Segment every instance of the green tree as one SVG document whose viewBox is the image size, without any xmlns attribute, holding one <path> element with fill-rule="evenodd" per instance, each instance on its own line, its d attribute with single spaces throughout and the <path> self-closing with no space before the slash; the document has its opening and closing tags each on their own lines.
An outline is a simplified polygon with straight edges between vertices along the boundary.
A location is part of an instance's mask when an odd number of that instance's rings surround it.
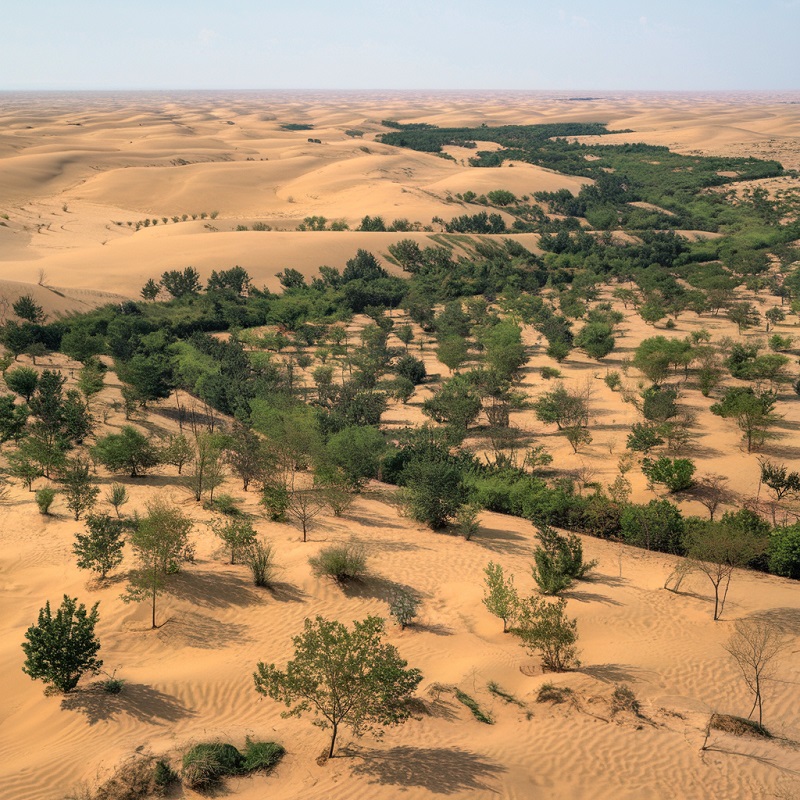
<svg viewBox="0 0 800 800">
<path fill-rule="evenodd" d="M 435 530 L 442 528 L 455 517 L 466 496 L 466 492 L 459 469 L 454 465 L 432 460 L 416 459 L 406 467 L 403 473 L 405 485 L 403 500 L 408 513 L 413 519 Z"/>
<path fill-rule="evenodd" d="M 328 462 L 341 471 L 353 490 L 359 491 L 367 480 L 377 477 L 382 455 L 386 448 L 385 440 L 378 428 L 371 426 L 352 426 L 332 435 L 328 441 L 325 454 Z"/>
<path fill-rule="evenodd" d="M 484 348 L 484 354 L 485 360 L 490 369 L 506 380 L 516 379 L 527 359 L 526 349 L 522 341 L 521 327 L 511 320 L 504 320 L 485 331 L 480 337 L 480 341 Z"/>
<path fill-rule="evenodd" d="M 254 677 L 256 692 L 286 705 L 289 709 L 284 716 L 299 716 L 311 712 L 316 718 L 315 724 L 332 731 L 328 755 L 333 758 L 338 733 L 341 726 L 348 726 L 357 737 L 380 726 L 397 725 L 406 721 L 411 715 L 410 698 L 423 678 L 418 669 L 407 669 L 407 662 L 401 658 L 394 646 L 383 642 L 384 622 L 375 616 L 354 622 L 352 631 L 340 622 L 327 620 L 319 616 L 315 620 L 305 619 L 303 633 L 293 638 L 294 656 L 281 671 L 273 664 L 257 663 Z"/>
<path fill-rule="evenodd" d="M 112 472 L 126 472 L 132 477 L 138 477 L 145 474 L 148 470 L 159 464 L 159 456 L 158 449 L 149 438 L 130 425 L 122 427 L 120 434 L 109 434 L 101 439 L 97 443 L 91 450 L 92 456 Z"/>
<path fill-rule="evenodd" d="M 748 454 L 760 448 L 767 440 L 777 435 L 771 430 L 780 418 L 774 409 L 777 398 L 773 392 L 755 392 L 751 387 L 728 387 L 720 401 L 709 407 L 712 413 L 721 417 L 734 420 L 742 433 Z"/>
<path fill-rule="evenodd" d="M 3 375 L 7 386 L 11 391 L 23 397 L 26 402 L 30 402 L 31 398 L 38 387 L 39 373 L 35 370 L 29 367 L 18 367 L 14 369 L 9 370 Z"/>
<path fill-rule="evenodd" d="M 519 599 L 512 574 L 506 578 L 502 566 L 490 561 L 484 570 L 485 577 L 484 582 L 484 597 L 482 602 L 489 612 L 503 621 L 503 633 L 509 632 L 509 625 L 513 623 L 517 616 L 519 609 Z"/>
<path fill-rule="evenodd" d="M 629 505 L 624 508 L 620 518 L 620 532 L 625 543 L 651 550 L 672 553 L 681 553 L 684 525 L 680 510 L 667 500 L 654 500 L 646 505 Z"/>
<path fill-rule="evenodd" d="M 173 298 L 180 298 L 189 295 L 198 294 L 202 289 L 198 271 L 194 268 L 188 265 L 183 271 L 177 270 L 167 271 L 163 273 L 160 281 L 161 285 Z"/>
<path fill-rule="evenodd" d="M 15 397 L 12 393 L 5 395 L 0 395 L 0 443 L 11 441 L 18 441 L 26 435 L 26 425 L 29 413 L 26 404 L 15 404 Z"/>
<path fill-rule="evenodd" d="M 180 433 L 178 434 L 170 434 L 162 446 L 158 449 L 158 457 L 159 463 L 177 467 L 178 475 L 182 475 L 182 470 L 185 465 L 191 461 L 195 454 L 194 449 L 184 434 Z"/>
<path fill-rule="evenodd" d="M 101 580 L 105 579 L 108 572 L 112 570 L 122 562 L 123 556 L 125 524 L 122 520 L 113 518 L 106 514 L 88 515 L 86 521 L 86 533 L 76 533 L 76 540 L 73 546 L 73 552 L 78 557 L 77 567 L 98 573 Z"/>
<path fill-rule="evenodd" d="M 785 577 L 800 580 L 800 525 L 796 524 L 788 527 L 777 528 L 771 532 L 769 537 L 768 554 L 768 564 L 770 572 Z"/>
<path fill-rule="evenodd" d="M 532 404 L 537 419 L 542 422 L 556 424 L 558 430 L 576 427 L 585 427 L 588 423 L 589 407 L 588 400 L 585 393 L 574 389 L 568 389 L 560 382 L 553 390 L 544 393 Z"/>
<path fill-rule="evenodd" d="M 469 381 L 463 376 L 456 376 L 444 382 L 441 389 L 431 397 L 424 401 L 422 409 L 424 414 L 437 422 L 446 424 L 457 435 L 463 438 L 468 428 L 477 418 L 482 408 L 481 399 Z"/>
<path fill-rule="evenodd" d="M 37 324 L 43 323 L 46 317 L 42 306 L 36 303 L 31 295 L 21 295 L 12 305 L 13 311 L 20 318 L 32 323 Z"/>
<path fill-rule="evenodd" d="M 599 360 L 605 357 L 614 349 L 615 343 L 612 326 L 604 322 L 589 322 L 579 331 L 574 340 L 575 346 L 583 350 L 592 358 Z"/>
<path fill-rule="evenodd" d="M 147 514 L 140 519 L 130 535 L 130 543 L 137 561 L 137 568 L 130 573 L 129 584 L 122 598 L 124 602 L 139 602 L 151 600 L 151 626 L 156 629 L 156 612 L 157 598 L 163 590 L 166 574 L 178 571 L 180 561 L 185 559 L 191 551 L 189 536 L 193 526 L 192 521 L 182 514 L 179 509 L 161 497 L 156 497 L 146 504 Z"/>
<path fill-rule="evenodd" d="M 237 555 L 241 552 L 247 553 L 258 537 L 250 521 L 242 518 L 233 518 L 215 522 L 211 526 L 214 532 L 225 544 L 230 552 L 230 564 L 235 564 Z"/>
<path fill-rule="evenodd" d="M 269 457 L 264 440 L 248 427 L 240 423 L 235 423 L 228 439 L 225 454 L 226 463 L 230 466 L 235 475 L 242 481 L 243 490 L 247 492 L 251 482 L 262 480 L 268 469 L 269 463 Z"/>
<path fill-rule="evenodd" d="M 578 637 L 576 620 L 565 617 L 566 600 L 561 598 L 554 602 L 541 598 L 531 597 L 521 602 L 519 616 L 513 631 L 521 640 L 522 645 L 533 653 L 540 653 L 543 669 L 560 672 L 579 666 L 576 644 Z"/>
<path fill-rule="evenodd" d="M 467 360 L 468 354 L 468 343 L 463 337 L 455 335 L 456 336 L 448 336 L 442 339 L 437 349 L 437 359 L 452 371 L 457 371 L 462 364 Z"/>
<path fill-rule="evenodd" d="M 38 622 L 27 629 L 22 647 L 26 657 L 22 670 L 34 680 L 41 680 L 61 692 L 66 693 L 74 689 L 84 673 L 97 674 L 104 662 L 96 657 L 101 645 L 93 632 L 98 619 L 97 602 L 88 614 L 83 604 L 78 605 L 77 600 L 64 595 L 63 602 L 53 617 L 49 602 L 39 611 Z"/>
<path fill-rule="evenodd" d="M 64 468 L 59 475 L 58 480 L 62 484 L 67 506 L 73 512 L 76 522 L 86 512 L 94 508 L 100 489 L 93 484 L 90 461 L 81 457 L 76 457 L 68 460 Z"/>
</svg>

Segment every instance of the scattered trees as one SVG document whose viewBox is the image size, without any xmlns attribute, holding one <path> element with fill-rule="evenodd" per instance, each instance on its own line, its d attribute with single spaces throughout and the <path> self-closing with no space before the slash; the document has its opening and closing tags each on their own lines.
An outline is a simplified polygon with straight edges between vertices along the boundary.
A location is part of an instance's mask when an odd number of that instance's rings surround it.
<svg viewBox="0 0 800 800">
<path fill-rule="evenodd" d="M 384 624 L 380 618 L 369 617 L 349 629 L 341 623 L 318 616 L 315 620 L 305 619 L 303 633 L 293 638 L 294 656 L 281 671 L 273 664 L 257 663 L 254 677 L 256 692 L 286 705 L 289 709 L 285 716 L 299 716 L 311 712 L 316 718 L 316 724 L 332 732 L 327 757 L 333 757 L 338 733 L 341 726 L 348 726 L 356 736 L 380 726 L 401 724 L 411 716 L 409 700 L 423 677 L 418 669 L 407 669 L 407 662 L 400 657 L 395 647 L 383 642 Z"/>
<path fill-rule="evenodd" d="M 132 426 L 126 424 L 119 434 L 109 434 L 99 440 L 91 450 L 92 456 L 112 472 L 126 472 L 133 478 L 143 475 L 149 470 L 159 464 L 159 456 L 158 449 L 149 438 Z"/>
</svg>

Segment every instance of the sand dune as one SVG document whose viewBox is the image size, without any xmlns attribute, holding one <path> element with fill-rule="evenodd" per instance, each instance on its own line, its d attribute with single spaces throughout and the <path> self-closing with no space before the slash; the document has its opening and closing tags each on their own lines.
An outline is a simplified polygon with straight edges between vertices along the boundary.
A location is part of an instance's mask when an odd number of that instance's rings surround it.
<svg viewBox="0 0 800 800">
<path fill-rule="evenodd" d="M 392 488 L 374 482 L 345 518 L 323 517 L 305 545 L 294 528 L 264 520 L 254 494 L 229 481 L 224 490 L 241 497 L 258 530 L 274 541 L 281 572 L 274 592 L 256 591 L 243 567 L 229 565 L 207 524 L 211 515 L 189 499 L 170 468 L 149 478 L 127 480 L 130 514 L 158 491 L 168 492 L 196 522 L 197 560 L 174 579 L 158 610 L 163 627 L 150 631 L 147 608 L 121 603 L 122 580 L 90 586 L 70 550 L 77 529 L 59 496 L 51 518 L 35 513 L 31 494 L 14 487 L 0 527 L 0 650 L 1 796 L 24 800 L 60 800 L 81 783 L 93 786 L 139 750 L 176 759 L 193 742 L 220 737 L 242 744 L 246 735 L 283 742 L 290 752 L 273 775 L 231 781 L 231 797 L 339 800 L 462 798 L 609 800 L 793 797 L 800 793 L 800 752 L 780 741 L 758 742 L 715 734 L 711 751 L 699 753 L 709 712 L 748 713 L 749 695 L 723 647 L 735 619 L 767 614 L 794 642 L 767 694 L 765 722 L 783 738 L 800 740 L 797 583 L 755 573 L 736 574 L 723 622 L 712 622 L 710 585 L 694 575 L 678 595 L 661 589 L 674 559 L 586 537 L 585 555 L 599 560 L 594 579 L 567 592 L 569 614 L 577 617 L 583 667 L 574 673 L 548 676 L 482 606 L 482 569 L 493 559 L 515 574 L 520 592 L 530 592 L 534 528 L 524 520 L 483 512 L 480 531 L 471 542 L 421 529 L 397 513 Z M 430 233 L 296 232 L 296 225 L 308 214 L 347 220 L 352 229 L 365 214 L 429 222 L 484 208 L 446 200 L 448 194 L 505 188 L 519 195 L 564 187 L 576 193 L 585 181 L 523 164 L 495 169 L 468 168 L 472 150 L 450 148 L 456 162 L 375 143 L 384 118 L 452 126 L 583 120 L 634 130 L 602 141 L 646 141 L 688 152 L 776 157 L 788 167 L 800 167 L 800 107 L 793 96 L 686 94 L 558 93 L 411 94 L 407 93 L 208 93 L 6 97 L 0 115 L 0 297 L 10 302 L 29 292 L 51 317 L 137 295 L 145 279 L 192 264 L 202 273 L 241 264 L 259 285 L 278 290 L 277 271 L 290 266 L 311 277 L 323 263 L 341 268 L 360 246 L 381 256 L 401 237 L 431 245 Z M 386 611 L 390 594 L 409 586 L 423 597 L 418 624 L 403 632 L 389 625 L 388 638 L 425 677 L 419 691 L 428 712 L 380 740 L 344 738 L 346 756 L 318 766 L 325 735 L 304 720 L 281 719 L 279 706 L 256 696 L 250 676 L 258 659 L 284 663 L 305 617 L 320 614 L 347 622 Z M 46 599 L 57 604 L 64 593 L 100 604 L 99 636 L 106 669 L 127 681 L 118 697 L 83 690 L 68 698 L 50 696 L 21 672 L 23 635 Z M 580 455 L 529 410 L 516 412 L 513 421 L 547 447 L 559 468 L 605 484 L 612 479 L 636 410 L 602 381 L 609 368 L 625 373 L 625 359 L 652 329 L 628 313 L 614 351 L 601 365 L 575 352 L 560 366 L 566 383 L 592 386 L 592 445 Z M 696 430 L 698 471 L 724 473 L 740 498 L 756 494 L 759 470 L 756 457 L 741 454 L 736 427 L 708 413 L 711 401 L 688 389 L 681 400 L 703 420 Z M 313 577 L 306 560 L 324 545 L 352 537 L 364 543 L 370 554 L 371 578 L 347 591 Z M 668 336 L 683 337 L 704 326 L 717 338 L 736 332 L 725 319 L 684 314 Z M 539 334 L 524 331 L 533 354 L 522 385 L 532 397 L 546 389 Z M 436 699 L 435 684 L 452 684 L 473 695 L 497 723 L 483 726 L 446 691 Z M 423 385 L 408 405 L 392 404 L 383 419 L 388 428 L 422 422 Z M 641 701 L 643 718 L 610 714 L 610 693 L 624 682 Z M 109 430 L 123 426 L 118 382 L 111 376 L 96 405 L 107 407 Z M 545 681 L 572 688 L 574 704 L 537 704 L 536 693 Z M 151 434 L 176 432 L 174 423 L 156 408 L 147 425 Z M 635 502 L 655 497 L 637 469 L 630 474 Z M 447 374 L 428 341 L 422 355 L 431 376 Z M 217 218 L 164 224 L 160 217 L 214 211 Z M 787 431 L 800 425 L 800 403 L 782 403 Z M 525 705 L 507 704 L 487 689 L 492 680 Z M 73 371 L 79 366 L 47 355 L 38 364 Z M 273 231 L 235 231 L 235 227 L 266 221 Z M 159 224 L 136 231 L 131 224 L 147 216 Z M 698 503 L 682 502 L 684 512 L 706 514 Z M 310 130 L 285 131 L 288 122 L 312 125 Z M 535 250 L 536 235 L 513 237 Z M 476 436 L 470 443 L 480 453 L 487 443 Z M 103 492 L 114 478 L 100 470 Z M 635 391 L 633 373 L 623 381 Z"/>
</svg>

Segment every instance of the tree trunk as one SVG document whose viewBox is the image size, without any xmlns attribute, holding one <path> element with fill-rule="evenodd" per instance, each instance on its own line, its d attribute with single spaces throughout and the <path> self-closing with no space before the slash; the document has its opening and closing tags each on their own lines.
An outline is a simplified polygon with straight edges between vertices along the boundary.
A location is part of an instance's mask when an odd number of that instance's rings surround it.
<svg viewBox="0 0 800 800">
<path fill-rule="evenodd" d="M 334 754 L 334 750 L 338 729 L 338 725 L 334 723 L 332 730 L 332 734 L 328 757 L 332 758 Z"/>
</svg>

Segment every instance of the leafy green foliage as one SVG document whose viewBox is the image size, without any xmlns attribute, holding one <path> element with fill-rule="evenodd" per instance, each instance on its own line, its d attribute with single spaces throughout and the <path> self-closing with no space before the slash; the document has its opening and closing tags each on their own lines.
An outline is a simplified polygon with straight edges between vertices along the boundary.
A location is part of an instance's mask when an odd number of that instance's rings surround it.
<svg viewBox="0 0 800 800">
<path fill-rule="evenodd" d="M 363 546 L 356 543 L 348 543 L 340 545 L 331 545 L 320 550 L 319 554 L 308 559 L 314 573 L 319 576 L 329 577 L 340 584 L 361 580 L 367 574 L 366 557 L 366 551 Z"/>
<path fill-rule="evenodd" d="M 512 632 L 521 639 L 521 645 L 533 652 L 538 652 L 542 659 L 543 669 L 560 672 L 579 666 L 576 644 L 578 637 L 576 620 L 566 617 L 566 600 L 561 598 L 554 602 L 542 598 L 530 597 L 520 603 L 520 613 Z"/>
<path fill-rule="evenodd" d="M 508 632 L 510 626 L 517 617 L 519 610 L 519 597 L 514 584 L 513 576 L 505 576 L 502 566 L 490 561 L 484 570 L 485 579 L 483 604 L 489 612 L 503 621 L 503 633 Z"/>
<path fill-rule="evenodd" d="M 106 575 L 121 563 L 123 558 L 124 534 L 127 526 L 124 521 L 104 514 L 90 515 L 86 518 L 86 533 L 76 533 L 73 548 L 74 554 L 78 557 L 77 567 L 98 573 L 100 580 L 105 579 Z"/>
<path fill-rule="evenodd" d="M 258 663 L 254 677 L 256 691 L 286 705 L 288 716 L 315 715 L 318 726 L 332 730 L 328 757 L 334 756 L 337 735 L 341 726 L 348 726 L 356 736 L 380 726 L 401 724 L 409 718 L 411 711 L 408 701 L 422 679 L 418 669 L 407 669 L 407 662 L 401 659 L 394 646 L 383 642 L 384 624 L 380 618 L 369 617 L 349 629 L 341 623 L 318 616 L 315 620 L 305 619 L 303 633 L 293 638 L 294 655 L 282 671 L 273 664 Z"/>
<path fill-rule="evenodd" d="M 671 493 L 684 491 L 690 488 L 694 483 L 693 477 L 695 470 L 695 464 L 689 459 L 681 458 L 671 459 L 667 457 L 661 457 L 657 459 L 646 458 L 642 459 L 642 471 L 651 484 L 664 484 Z"/>
<path fill-rule="evenodd" d="M 93 456 L 108 469 L 113 472 L 126 472 L 132 477 L 137 477 L 145 474 L 159 463 L 159 456 L 158 449 L 149 438 L 132 426 L 126 424 L 119 434 L 109 434 L 98 441 L 91 451 Z"/>
<path fill-rule="evenodd" d="M 98 619 L 97 602 L 88 613 L 83 603 L 77 605 L 77 600 L 65 595 L 56 615 L 52 614 L 49 601 L 40 610 L 37 623 L 27 629 L 22 647 L 26 657 L 22 670 L 34 680 L 41 680 L 61 692 L 66 693 L 73 690 L 84 673 L 96 674 L 104 664 L 97 656 L 100 645 L 93 632 Z"/>
</svg>

